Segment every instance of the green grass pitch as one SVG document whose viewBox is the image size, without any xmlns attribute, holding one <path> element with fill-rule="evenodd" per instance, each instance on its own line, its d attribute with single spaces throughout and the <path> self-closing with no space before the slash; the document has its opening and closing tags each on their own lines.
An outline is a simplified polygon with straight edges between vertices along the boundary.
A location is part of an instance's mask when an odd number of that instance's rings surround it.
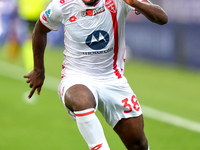
<svg viewBox="0 0 200 150">
<path fill-rule="evenodd" d="M 13 70 L 2 65 L 0 65 L 0 130 L 0 150 L 67 150 L 88 150 L 87 145 L 79 133 L 75 122 L 71 120 L 58 97 L 56 89 L 52 90 L 45 87 L 52 86 L 48 84 L 51 80 L 47 78 L 40 96 L 35 96 L 33 101 L 27 99 L 29 88 L 22 76 L 27 73 L 18 69 Z M 147 63 L 140 61 L 132 61 L 134 60 L 126 62 L 125 74 L 141 105 L 147 106 L 191 120 L 196 122 L 200 122 L 200 73 L 197 71 L 190 71 L 171 66 L 172 67 L 154 63 Z M 145 128 L 145 132 L 148 139 L 151 150 L 200 150 L 200 133 L 186 129 L 146 117 L 144 113 Z M 48 49 L 45 56 L 46 74 L 54 77 L 60 79 L 61 64 L 63 59 L 62 50 L 52 51 Z M 119 138 L 107 124 L 99 112 L 96 112 L 103 126 L 106 137 L 110 146 L 111 150 L 124 150 L 126 149 Z M 7 54 L 3 49 L 0 53 L 0 62 L 6 62 L 22 67 L 23 63 L 20 55 L 18 59 L 10 61 L 7 58 Z"/>
</svg>

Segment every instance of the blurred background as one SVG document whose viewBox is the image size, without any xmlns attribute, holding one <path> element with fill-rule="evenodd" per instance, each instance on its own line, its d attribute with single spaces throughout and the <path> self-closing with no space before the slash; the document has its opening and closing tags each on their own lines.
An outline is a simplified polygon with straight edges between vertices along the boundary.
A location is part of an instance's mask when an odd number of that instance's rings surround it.
<svg viewBox="0 0 200 150">
<path fill-rule="evenodd" d="M 168 62 L 182 66 L 193 67 L 200 68 L 200 11 L 198 7 L 200 6 L 200 0 L 175 0 L 177 1 L 171 0 L 153 0 L 151 1 L 163 7 L 167 14 L 168 14 L 169 20 L 168 24 L 163 26 L 159 26 L 151 23 L 141 15 L 137 17 L 129 17 L 127 21 L 126 35 L 127 44 L 131 51 L 134 57 L 138 57 L 148 59 L 165 62 Z M 137 42 L 131 42 L 135 40 Z"/>
<path fill-rule="evenodd" d="M 128 15 L 126 25 L 127 62 L 125 68 L 125 74 L 139 101 L 143 109 L 145 125 L 145 131 L 151 150 L 199 150 L 200 146 L 199 142 L 200 136 L 200 85 L 200 0 L 151 0 L 153 3 L 158 4 L 165 10 L 168 15 L 169 21 L 167 25 L 162 26 L 149 22 L 143 15 L 135 15 L 133 12 Z M 23 76 L 29 72 L 33 66 L 31 43 L 31 35 L 34 25 L 40 14 L 46 7 L 51 0 L 0 0 L 0 149 L 5 150 L 62 150 L 66 149 L 75 150 L 84 150 L 88 149 L 85 142 L 77 130 L 76 123 L 71 120 L 58 97 L 57 91 L 57 87 L 60 81 L 63 57 L 62 53 L 64 48 L 63 39 L 63 26 L 57 31 L 53 31 L 48 34 L 48 44 L 45 55 L 46 76 L 44 85 L 40 96 L 35 94 L 33 98 L 27 99 L 30 90 Z M 107 124 L 101 114 L 97 110 L 97 116 L 99 117 L 104 129 L 107 140 L 112 150 L 125 150 L 124 146 L 116 134 Z"/>
</svg>

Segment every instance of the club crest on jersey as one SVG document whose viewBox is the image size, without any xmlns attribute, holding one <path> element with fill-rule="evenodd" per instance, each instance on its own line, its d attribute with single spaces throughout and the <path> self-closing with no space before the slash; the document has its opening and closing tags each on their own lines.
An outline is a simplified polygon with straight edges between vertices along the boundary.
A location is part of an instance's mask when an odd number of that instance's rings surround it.
<svg viewBox="0 0 200 150">
<path fill-rule="evenodd" d="M 81 15 L 82 17 L 89 16 L 94 16 L 100 13 L 105 11 L 104 5 L 103 7 L 95 9 L 86 9 L 86 11 L 82 11 Z"/>
<path fill-rule="evenodd" d="M 98 31 L 95 31 L 87 37 L 86 41 L 86 45 L 88 45 L 91 49 L 96 50 L 100 50 L 106 47 L 109 41 L 109 35 L 106 31 L 100 30 L 96 30 Z"/>
<path fill-rule="evenodd" d="M 113 1 L 114 0 L 106 0 L 105 5 L 108 10 L 113 13 L 116 13 L 117 11 L 115 4 Z"/>
</svg>

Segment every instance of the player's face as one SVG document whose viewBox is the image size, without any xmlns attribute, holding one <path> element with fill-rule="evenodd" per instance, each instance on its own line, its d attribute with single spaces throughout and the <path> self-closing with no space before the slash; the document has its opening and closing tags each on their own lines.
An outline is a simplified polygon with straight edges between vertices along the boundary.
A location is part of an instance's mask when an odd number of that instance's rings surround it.
<svg viewBox="0 0 200 150">
<path fill-rule="evenodd" d="M 100 0 L 82 0 L 86 5 L 90 5 L 91 6 L 98 2 Z"/>
</svg>

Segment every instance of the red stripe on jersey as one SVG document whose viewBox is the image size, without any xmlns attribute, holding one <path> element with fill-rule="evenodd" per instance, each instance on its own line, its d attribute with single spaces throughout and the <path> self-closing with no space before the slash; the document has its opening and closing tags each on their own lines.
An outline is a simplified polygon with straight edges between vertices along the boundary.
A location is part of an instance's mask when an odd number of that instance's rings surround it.
<svg viewBox="0 0 200 150">
<path fill-rule="evenodd" d="M 113 68 L 115 72 L 114 71 L 115 75 L 119 78 L 117 79 L 121 78 L 122 78 L 122 77 L 118 69 L 117 70 L 117 65 L 118 49 L 118 27 L 117 14 L 117 10 L 114 2 L 112 1 L 114 0 L 106 0 L 106 4 L 105 2 L 106 8 L 110 11 L 112 18 L 113 23 L 114 35 L 114 55 L 113 60 L 114 60 L 113 64 Z"/>
<path fill-rule="evenodd" d="M 93 113 L 95 113 L 95 111 L 93 109 L 92 111 L 80 114 L 74 114 L 78 117 L 85 116 L 89 115 Z"/>
</svg>

